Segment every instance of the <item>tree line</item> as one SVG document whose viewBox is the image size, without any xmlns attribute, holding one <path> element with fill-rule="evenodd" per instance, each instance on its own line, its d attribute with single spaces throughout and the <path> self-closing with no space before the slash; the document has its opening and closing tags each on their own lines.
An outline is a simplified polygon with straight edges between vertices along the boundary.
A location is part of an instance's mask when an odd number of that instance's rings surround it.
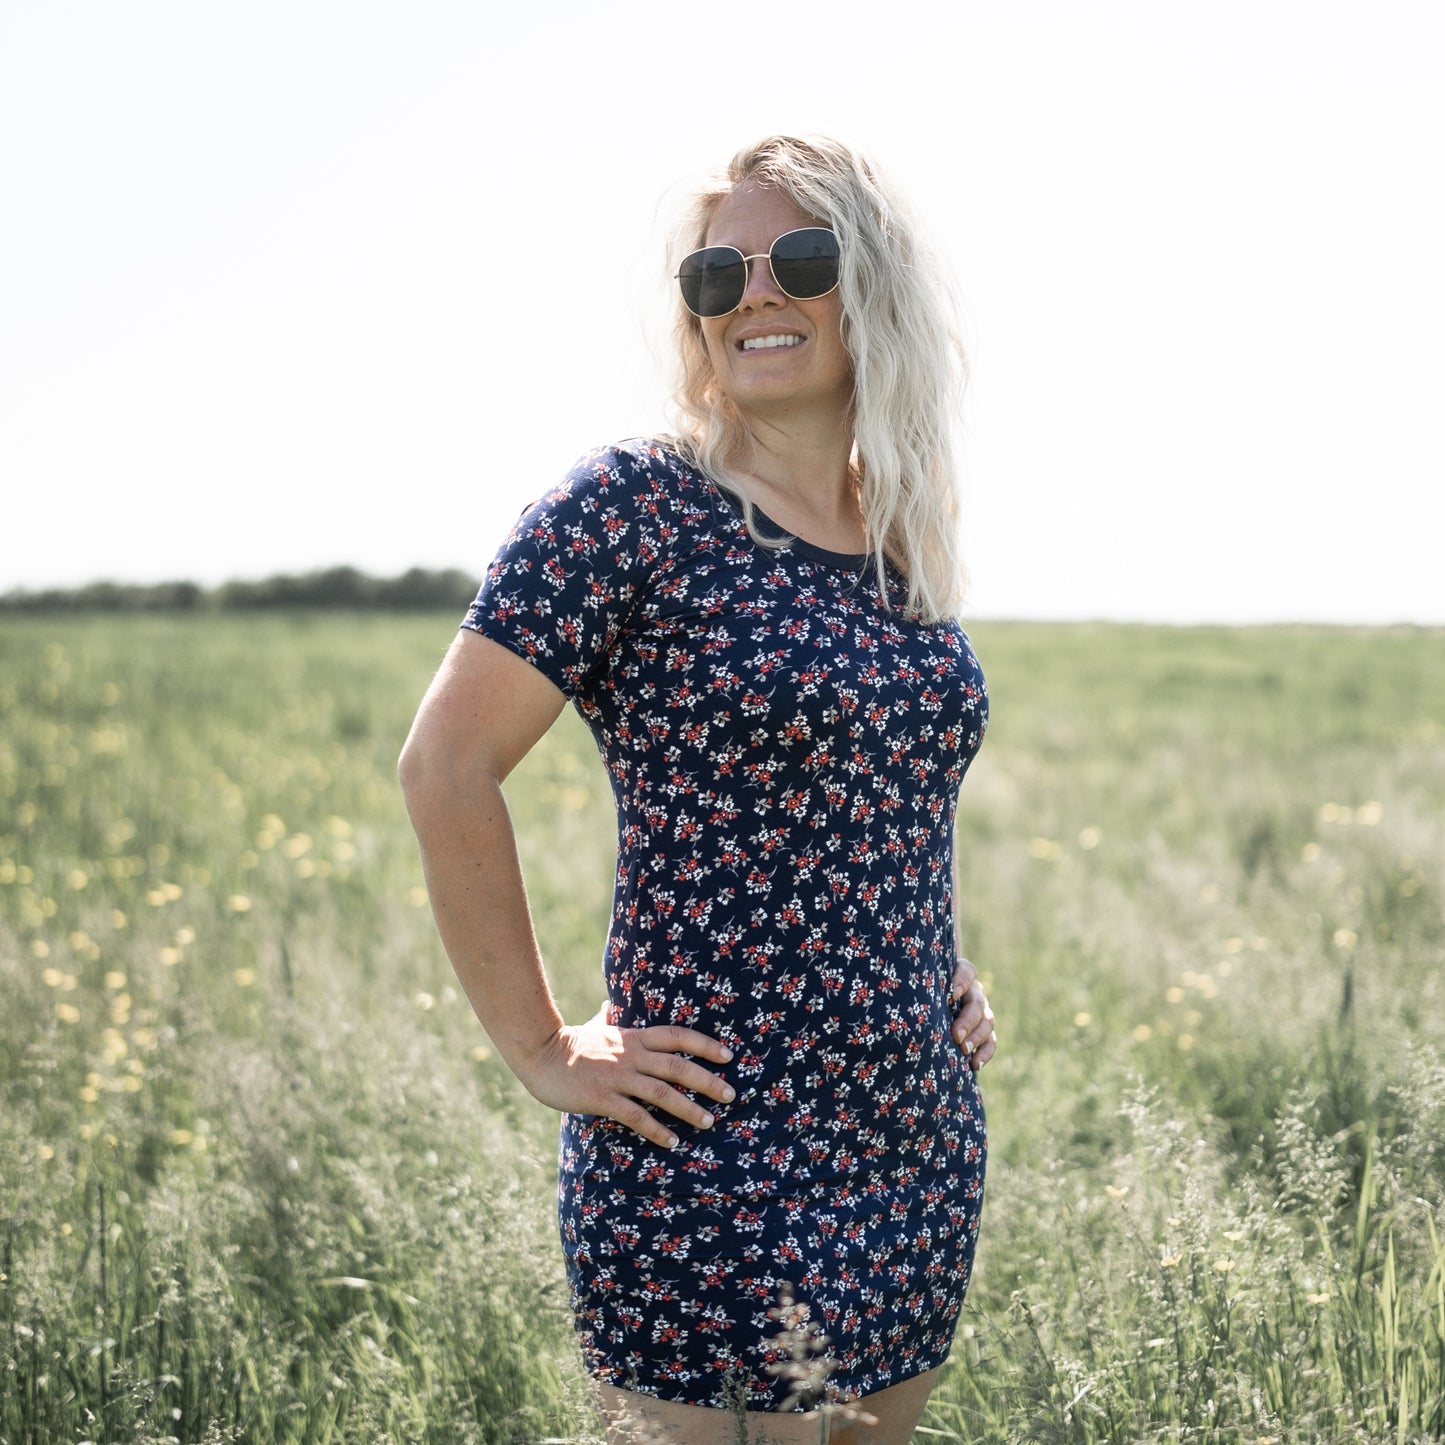
<svg viewBox="0 0 1445 1445">
<path fill-rule="evenodd" d="M 374 578 L 350 566 L 341 566 L 304 574 L 277 575 L 256 581 L 234 580 L 209 589 L 189 580 L 144 584 L 98 581 L 76 587 L 35 590 L 16 589 L 0 595 L 0 613 L 88 613 L 237 611 L 279 609 L 387 610 L 394 611 L 454 610 L 465 608 L 476 594 L 479 579 L 458 569 L 437 570 L 413 568 L 393 578 Z"/>
</svg>

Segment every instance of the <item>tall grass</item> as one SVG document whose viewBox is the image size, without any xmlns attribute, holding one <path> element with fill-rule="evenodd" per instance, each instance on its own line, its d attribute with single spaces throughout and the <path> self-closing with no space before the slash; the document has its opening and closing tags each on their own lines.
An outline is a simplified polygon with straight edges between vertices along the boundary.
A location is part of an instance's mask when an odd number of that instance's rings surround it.
<svg viewBox="0 0 1445 1445">
<path fill-rule="evenodd" d="M 572 1345 L 552 1220 L 554 1123 L 502 1071 L 458 996 L 433 935 L 392 768 L 400 737 L 451 631 L 451 618 L 7 620 L 0 653 L 0 1440 L 521 1441 L 598 1438 Z M 995 695 L 991 736 L 963 791 L 959 861 L 967 946 L 989 981 L 1004 1046 L 984 1077 L 993 1148 L 984 1244 L 957 1346 L 918 1439 L 980 1441 L 1420 1441 L 1445 1436 L 1445 636 L 1437 632 L 992 626 L 974 632 Z M 509 784 L 549 965 L 569 1011 L 595 1009 L 613 849 L 606 784 L 584 732 L 565 721 Z"/>
</svg>

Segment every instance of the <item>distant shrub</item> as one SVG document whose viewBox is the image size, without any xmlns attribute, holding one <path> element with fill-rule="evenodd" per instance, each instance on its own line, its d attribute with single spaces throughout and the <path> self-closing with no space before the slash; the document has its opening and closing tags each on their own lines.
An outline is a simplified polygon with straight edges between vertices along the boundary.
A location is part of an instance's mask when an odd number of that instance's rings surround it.
<svg viewBox="0 0 1445 1445">
<path fill-rule="evenodd" d="M 76 613 L 103 614 L 146 612 L 191 612 L 206 605 L 207 593 L 192 581 L 173 581 L 156 584 L 124 584 L 100 580 L 74 589 L 49 589 L 38 591 L 15 590 L 0 596 L 0 611 L 30 614 Z"/>
<path fill-rule="evenodd" d="M 347 565 L 305 574 L 278 574 L 262 580 L 234 580 L 208 590 L 189 580 L 142 584 L 99 581 L 71 589 L 15 590 L 0 595 L 0 614 L 104 614 L 302 609 L 402 611 L 461 610 L 475 595 L 477 580 L 459 569 L 434 570 L 414 567 L 394 578 L 375 578 Z"/>
</svg>

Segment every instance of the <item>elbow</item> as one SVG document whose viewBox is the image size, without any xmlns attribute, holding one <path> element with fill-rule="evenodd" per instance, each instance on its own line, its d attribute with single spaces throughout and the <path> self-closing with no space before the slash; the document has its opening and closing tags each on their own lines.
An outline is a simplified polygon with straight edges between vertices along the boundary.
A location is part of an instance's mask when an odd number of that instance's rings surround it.
<svg viewBox="0 0 1445 1445">
<path fill-rule="evenodd" d="M 397 762 L 397 775 L 404 802 L 409 814 L 414 818 L 422 801 L 427 773 L 424 746 L 414 729 L 402 747 Z"/>
<path fill-rule="evenodd" d="M 400 752 L 397 762 L 397 775 L 405 807 L 413 827 L 420 836 L 439 826 L 446 826 L 484 792 L 492 774 L 448 745 L 448 741 L 415 727 Z"/>
</svg>

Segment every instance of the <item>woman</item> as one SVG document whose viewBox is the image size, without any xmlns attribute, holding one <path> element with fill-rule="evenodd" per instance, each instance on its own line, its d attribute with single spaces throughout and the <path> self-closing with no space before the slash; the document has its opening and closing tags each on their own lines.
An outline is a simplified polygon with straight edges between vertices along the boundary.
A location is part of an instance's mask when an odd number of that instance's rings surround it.
<svg viewBox="0 0 1445 1445">
<path fill-rule="evenodd" d="M 736 1441 L 738 1408 L 769 1441 L 817 1440 L 817 1419 L 781 1411 L 826 1398 L 855 1402 L 831 1440 L 908 1441 L 948 1348 L 974 1257 L 986 1143 L 975 1074 L 995 1050 L 992 1013 L 953 936 L 952 827 L 956 791 L 987 724 L 984 679 L 952 614 L 960 587 L 949 432 L 958 369 L 945 296 L 895 200 L 862 159 L 837 143 L 774 137 L 736 156 L 725 179 L 698 197 L 679 262 L 680 437 L 627 443 L 589 456 L 517 523 L 418 713 L 400 768 L 440 934 L 465 990 L 502 1057 L 536 1098 L 563 1112 L 558 1205 L 578 1330 L 613 1440 Z M 571 699 L 593 731 L 615 791 L 620 841 L 614 912 L 604 963 L 609 1003 L 587 1024 L 566 1025 L 551 995 L 534 935 L 500 784 Z"/>
</svg>

